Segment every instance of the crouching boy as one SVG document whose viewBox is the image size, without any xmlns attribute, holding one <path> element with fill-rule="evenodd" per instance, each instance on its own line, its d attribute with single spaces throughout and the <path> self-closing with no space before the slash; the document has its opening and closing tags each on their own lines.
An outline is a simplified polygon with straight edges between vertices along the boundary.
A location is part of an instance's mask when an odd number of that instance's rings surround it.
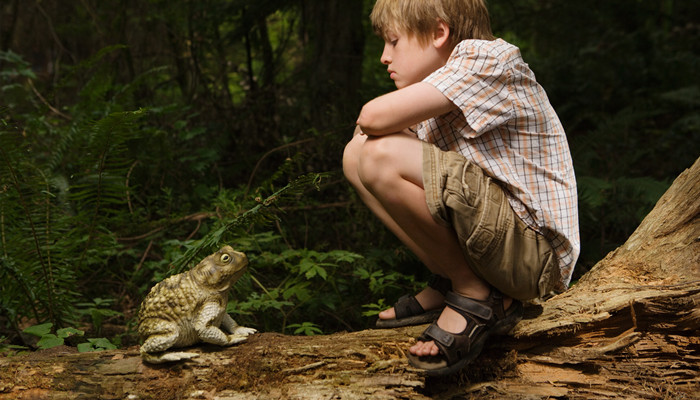
<svg viewBox="0 0 700 400">
<path fill-rule="evenodd" d="M 409 350 L 409 362 L 433 376 L 457 372 L 479 354 L 489 336 L 508 333 L 522 318 L 522 301 L 564 291 L 568 285 L 580 249 L 576 183 L 565 132 L 544 91 L 514 45 L 492 36 L 487 8 L 482 0 L 377 0 L 371 15 L 372 25 L 385 42 L 381 59 L 398 90 L 369 101 L 361 110 L 354 136 L 345 149 L 343 160 L 344 173 L 365 204 L 418 257 L 433 274 L 427 287 L 418 294 L 404 296 L 391 308 L 379 314 L 378 327 L 390 327 L 433 322 Z"/>
</svg>

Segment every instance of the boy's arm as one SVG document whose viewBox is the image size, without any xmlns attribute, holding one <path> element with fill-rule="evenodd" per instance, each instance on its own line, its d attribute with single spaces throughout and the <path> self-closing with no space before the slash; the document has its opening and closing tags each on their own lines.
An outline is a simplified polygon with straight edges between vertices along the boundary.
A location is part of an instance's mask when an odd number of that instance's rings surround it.
<svg viewBox="0 0 700 400">
<path fill-rule="evenodd" d="M 436 88 L 431 83 L 419 82 L 376 98 L 365 104 L 360 113 L 357 123 L 363 133 L 372 136 L 384 135 L 401 131 L 418 123 L 453 110 L 456 106 Z"/>
</svg>

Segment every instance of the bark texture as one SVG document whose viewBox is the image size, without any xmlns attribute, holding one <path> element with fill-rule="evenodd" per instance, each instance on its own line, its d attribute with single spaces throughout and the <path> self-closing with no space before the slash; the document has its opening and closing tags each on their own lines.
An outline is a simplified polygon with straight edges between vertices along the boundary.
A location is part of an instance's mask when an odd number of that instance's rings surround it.
<svg viewBox="0 0 700 400">
<path fill-rule="evenodd" d="M 700 159 L 680 176 L 626 243 L 603 259 L 570 290 L 541 304 L 528 304 L 525 318 L 507 337 L 493 338 L 480 357 L 459 374 L 448 378 L 426 378 L 407 364 L 404 352 L 424 327 L 364 331 L 312 337 L 297 337 L 266 333 L 254 335 L 246 343 L 230 348 L 202 346 L 191 349 L 201 353 L 200 357 L 188 362 L 153 367 L 142 364 L 136 347 L 123 350 L 80 354 L 61 348 L 0 360 L 0 399 L 180 399 L 356 399 L 561 398 L 572 399 L 647 398 L 700 399 L 700 187 Z"/>
</svg>

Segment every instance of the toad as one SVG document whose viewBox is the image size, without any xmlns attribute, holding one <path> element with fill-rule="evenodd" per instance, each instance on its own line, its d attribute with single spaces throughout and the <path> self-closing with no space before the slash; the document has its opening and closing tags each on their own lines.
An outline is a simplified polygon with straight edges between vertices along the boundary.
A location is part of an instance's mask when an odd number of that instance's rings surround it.
<svg viewBox="0 0 700 400">
<path fill-rule="evenodd" d="M 257 330 L 238 325 L 226 311 L 228 299 L 228 291 L 246 270 L 248 262 L 246 254 L 235 251 L 231 246 L 226 246 L 205 258 L 191 270 L 169 277 L 154 286 L 141 304 L 139 315 L 138 333 L 143 343 L 140 348 L 141 358 L 148 363 L 160 363 L 190 359 L 199 355 L 197 353 L 179 352 L 164 352 L 170 348 L 190 346 L 199 342 L 227 346 L 243 342 Z"/>
</svg>

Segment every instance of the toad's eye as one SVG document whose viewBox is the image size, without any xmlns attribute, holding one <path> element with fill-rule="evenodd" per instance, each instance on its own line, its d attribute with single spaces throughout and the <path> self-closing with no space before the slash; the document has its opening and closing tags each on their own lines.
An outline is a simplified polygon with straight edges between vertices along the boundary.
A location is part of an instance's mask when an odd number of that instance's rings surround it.
<svg viewBox="0 0 700 400">
<path fill-rule="evenodd" d="M 220 258 L 220 261 L 223 263 L 229 263 L 231 260 L 231 256 L 228 254 L 222 254 Z"/>
</svg>

